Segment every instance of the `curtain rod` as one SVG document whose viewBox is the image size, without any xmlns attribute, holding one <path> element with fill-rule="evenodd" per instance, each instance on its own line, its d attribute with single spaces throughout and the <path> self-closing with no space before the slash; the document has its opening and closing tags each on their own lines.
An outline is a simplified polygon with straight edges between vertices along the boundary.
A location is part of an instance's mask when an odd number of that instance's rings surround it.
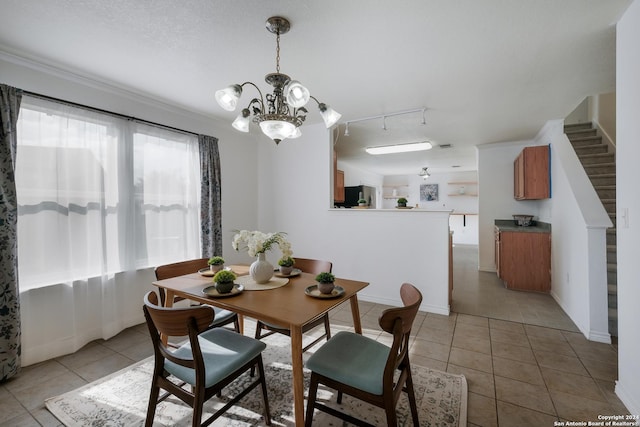
<svg viewBox="0 0 640 427">
<path fill-rule="evenodd" d="M 26 90 L 22 90 L 22 94 L 30 96 L 75 107 L 81 108 L 108 115 L 144 124 L 151 125 L 178 132 L 190 135 L 199 136 L 199 134 L 170 126 L 146 120 L 141 119 L 131 116 L 129 116 L 114 112 L 69 101 L 37 93 L 31 92 Z"/>
</svg>

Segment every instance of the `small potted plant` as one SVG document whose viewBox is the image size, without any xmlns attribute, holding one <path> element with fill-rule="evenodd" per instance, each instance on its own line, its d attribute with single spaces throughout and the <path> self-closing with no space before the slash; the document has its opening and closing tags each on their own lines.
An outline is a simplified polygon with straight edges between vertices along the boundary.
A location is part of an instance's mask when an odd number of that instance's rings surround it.
<svg viewBox="0 0 640 427">
<path fill-rule="evenodd" d="M 220 270 L 214 275 L 213 280 L 216 284 L 216 290 L 221 294 L 225 294 L 230 292 L 233 288 L 234 284 L 234 280 L 236 279 L 236 275 L 232 271 L 226 270 Z"/>
<path fill-rule="evenodd" d="M 295 260 L 291 257 L 287 256 L 283 256 L 285 257 L 280 258 L 278 262 L 280 273 L 283 275 L 289 275 L 292 273 L 293 269 L 293 265 L 295 264 Z"/>
<path fill-rule="evenodd" d="M 325 294 L 331 294 L 335 286 L 334 283 L 335 277 L 332 273 L 326 272 L 322 272 L 315 276 L 315 279 L 318 284 L 318 289 L 320 293 Z"/>
<path fill-rule="evenodd" d="M 358 206 L 365 207 L 367 206 L 367 200 L 362 198 L 358 200 Z"/>
<path fill-rule="evenodd" d="M 215 257 L 211 257 L 208 261 L 208 265 L 210 266 L 211 271 L 215 272 L 214 273 L 219 271 L 223 269 L 225 261 L 222 257 L 218 256 L 213 256 Z"/>
<path fill-rule="evenodd" d="M 401 197 L 397 199 L 397 207 L 406 207 L 408 202 L 406 198 L 402 197 Z"/>
</svg>

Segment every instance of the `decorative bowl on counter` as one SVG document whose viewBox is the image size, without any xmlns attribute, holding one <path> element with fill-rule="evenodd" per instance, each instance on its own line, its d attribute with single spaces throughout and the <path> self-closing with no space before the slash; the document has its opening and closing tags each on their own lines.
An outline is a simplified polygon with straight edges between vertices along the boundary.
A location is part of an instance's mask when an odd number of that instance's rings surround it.
<svg viewBox="0 0 640 427">
<path fill-rule="evenodd" d="M 516 214 L 518 215 L 513 215 L 513 218 L 516 226 L 530 226 L 533 218 L 533 215 Z"/>
</svg>

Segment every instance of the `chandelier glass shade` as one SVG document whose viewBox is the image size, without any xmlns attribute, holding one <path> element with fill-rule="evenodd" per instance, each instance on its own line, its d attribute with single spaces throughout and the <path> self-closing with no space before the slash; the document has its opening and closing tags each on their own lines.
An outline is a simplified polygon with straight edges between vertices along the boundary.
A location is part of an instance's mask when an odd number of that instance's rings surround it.
<svg viewBox="0 0 640 427">
<path fill-rule="evenodd" d="M 325 104 L 320 102 L 310 94 L 309 90 L 297 80 L 292 80 L 285 74 L 280 73 L 280 35 L 286 33 L 290 28 L 289 21 L 281 17 L 272 17 L 267 20 L 266 25 L 268 31 L 276 35 L 276 72 L 265 75 L 265 81 L 272 86 L 272 93 L 267 93 L 266 98 L 257 86 L 250 81 L 240 84 L 234 84 L 215 92 L 215 99 L 222 108 L 228 111 L 234 111 L 242 94 L 244 86 L 248 85 L 252 86 L 257 90 L 259 97 L 253 98 L 234 120 L 232 126 L 237 130 L 243 132 L 249 132 L 249 126 L 251 122 L 259 124 L 262 132 L 278 144 L 281 140 L 297 138 L 301 135 L 300 126 L 305 122 L 307 111 L 305 106 L 311 98 L 316 102 L 321 115 L 327 128 L 331 127 L 337 123 L 341 115 Z"/>
</svg>

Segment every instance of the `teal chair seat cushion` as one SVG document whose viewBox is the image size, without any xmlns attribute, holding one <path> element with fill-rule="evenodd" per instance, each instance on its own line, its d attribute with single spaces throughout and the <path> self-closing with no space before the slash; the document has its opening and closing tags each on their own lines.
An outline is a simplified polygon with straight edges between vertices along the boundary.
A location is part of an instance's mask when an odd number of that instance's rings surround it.
<svg viewBox="0 0 640 427">
<path fill-rule="evenodd" d="M 236 315 L 234 312 L 216 307 L 212 306 L 210 306 L 214 309 L 215 315 L 214 320 L 212 324 L 213 326 L 222 325 L 223 325 L 229 322 L 232 317 Z"/>
<path fill-rule="evenodd" d="M 376 395 L 382 395 L 383 389 L 383 374 L 390 348 L 383 344 L 370 338 L 350 332 L 341 331 L 329 340 L 308 359 L 306 367 L 314 372 L 342 383 Z"/>
<path fill-rule="evenodd" d="M 205 364 L 205 387 L 210 387 L 226 377 L 231 373 L 258 355 L 267 347 L 265 343 L 222 328 L 214 328 L 201 333 L 198 338 Z M 178 365 L 165 359 L 165 370 L 188 384 L 195 385 L 195 370 Z M 174 354 L 178 357 L 192 359 L 192 353 L 189 342 L 176 349 Z"/>
</svg>

